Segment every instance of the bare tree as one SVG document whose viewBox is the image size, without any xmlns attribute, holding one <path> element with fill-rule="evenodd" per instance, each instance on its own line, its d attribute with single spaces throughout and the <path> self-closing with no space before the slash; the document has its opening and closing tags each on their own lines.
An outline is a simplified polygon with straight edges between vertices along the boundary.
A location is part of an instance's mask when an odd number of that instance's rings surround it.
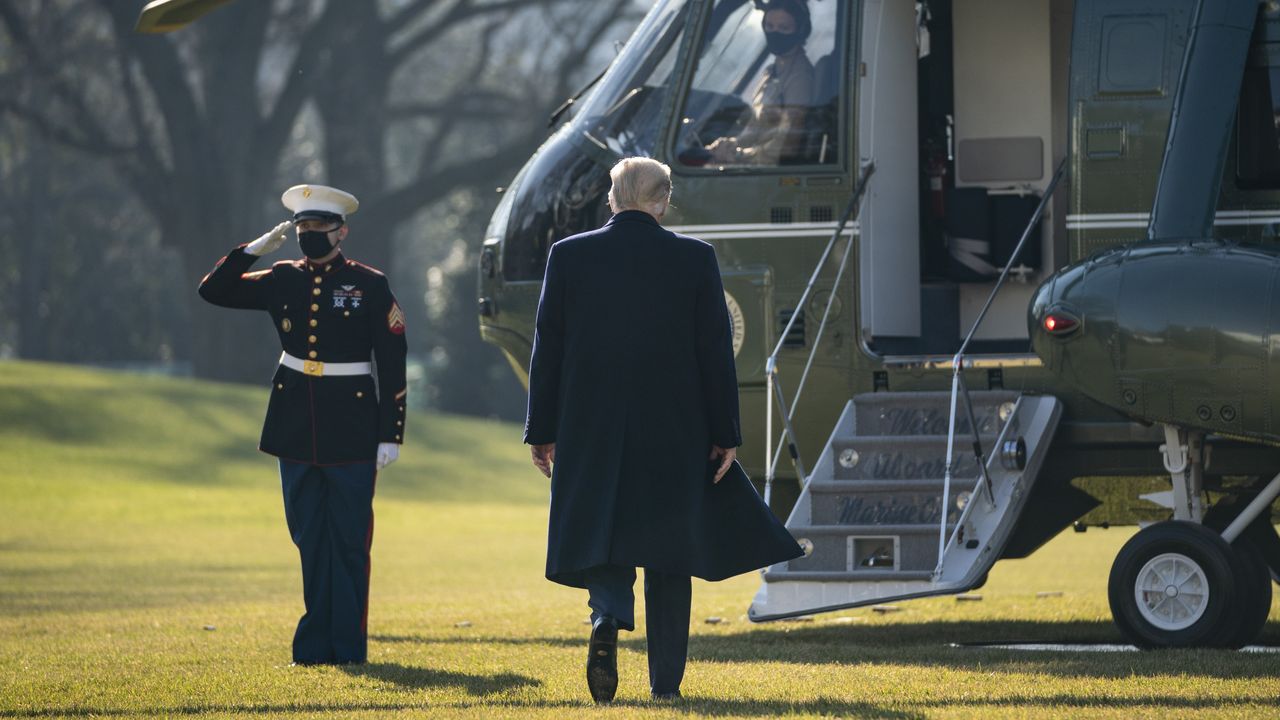
<svg viewBox="0 0 1280 720">
<path fill-rule="evenodd" d="M 136 4 L 107 0 L 61 0 L 46 3 L 0 0 L 0 113 L 53 142 L 108 161 L 158 226 L 162 244 L 175 249 L 192 284 L 232 245 L 252 239 L 281 214 L 274 200 L 284 183 L 331 180 L 361 197 L 358 256 L 378 266 L 389 262 L 395 230 L 428 205 L 459 189 L 505 183 L 546 132 L 538 121 L 582 79 L 584 58 L 598 45 L 622 39 L 636 19 L 634 0 L 585 4 L 568 0 L 415 0 L 381 4 L 305 0 L 237 1 L 206 16 L 194 27 L 165 37 L 134 34 Z M 272 357 L 262 324 L 240 314 L 215 316 L 189 294 L 173 301 L 191 304 L 193 362 L 198 375 L 255 380 Z M 281 161 L 312 156 L 318 163 L 300 163 L 309 177 L 280 176 Z M 245 352 L 245 338 L 255 339 L 262 350 Z"/>
</svg>

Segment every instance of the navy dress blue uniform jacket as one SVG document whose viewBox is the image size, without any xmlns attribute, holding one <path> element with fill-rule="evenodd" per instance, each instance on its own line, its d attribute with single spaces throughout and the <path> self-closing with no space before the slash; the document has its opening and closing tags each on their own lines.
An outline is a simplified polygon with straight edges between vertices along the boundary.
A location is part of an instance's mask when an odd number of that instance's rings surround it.
<svg viewBox="0 0 1280 720">
<path fill-rule="evenodd" d="M 376 362 L 377 387 L 371 375 L 315 377 L 281 366 L 276 370 L 259 449 L 283 459 L 314 465 L 332 465 L 375 461 L 378 443 L 403 443 L 406 415 L 406 346 L 404 317 L 382 272 L 339 255 L 320 266 L 304 260 L 275 262 L 270 269 L 248 272 L 258 257 L 245 252 L 242 244 L 224 257 L 202 281 L 198 290 L 203 299 L 223 307 L 266 310 L 271 316 L 284 351 L 297 358 L 331 362 Z"/>
<path fill-rule="evenodd" d="M 616 214 L 603 228 L 558 241 L 550 250 L 536 322 L 525 439 L 528 444 L 557 443 L 551 494 L 547 578 L 567 585 L 584 587 L 582 570 L 606 564 L 639 567 L 717 580 L 801 555 L 799 547 L 763 503 L 739 467 L 717 485 L 712 485 L 708 455 L 712 444 L 725 448 L 741 445 L 737 388 L 729 318 L 714 249 L 708 243 L 664 230 L 648 213 L 629 211 Z"/>
</svg>

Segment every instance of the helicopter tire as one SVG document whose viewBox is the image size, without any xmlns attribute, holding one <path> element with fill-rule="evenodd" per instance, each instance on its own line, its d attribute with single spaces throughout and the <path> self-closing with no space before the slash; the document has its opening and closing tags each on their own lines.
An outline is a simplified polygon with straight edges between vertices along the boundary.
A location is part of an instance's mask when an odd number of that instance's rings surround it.
<svg viewBox="0 0 1280 720">
<path fill-rule="evenodd" d="M 1272 513 L 1268 511 L 1262 513 L 1245 528 L 1237 542 L 1246 537 L 1261 554 L 1270 571 L 1270 575 L 1274 582 L 1280 583 L 1280 533 L 1272 522 Z M 1255 478 L 1254 486 L 1247 494 L 1225 498 L 1216 504 L 1205 513 L 1203 524 L 1222 532 L 1238 513 L 1265 483 L 1268 478 Z"/>
<path fill-rule="evenodd" d="M 1199 524 L 1183 521 L 1166 521 L 1142 529 L 1122 547 L 1113 564 L 1108 583 L 1108 599 L 1116 625 L 1133 644 L 1144 649 L 1184 647 L 1224 647 L 1235 641 L 1241 624 L 1236 577 L 1247 572 L 1246 563 L 1216 532 Z"/>
<path fill-rule="evenodd" d="M 1257 638 L 1268 618 L 1272 599 L 1272 573 L 1261 551 L 1248 539 L 1242 536 L 1232 544 L 1232 549 L 1242 565 L 1242 572 L 1237 579 L 1238 597 L 1234 613 L 1240 617 L 1240 623 L 1228 647 L 1239 648 L 1249 644 Z"/>
</svg>

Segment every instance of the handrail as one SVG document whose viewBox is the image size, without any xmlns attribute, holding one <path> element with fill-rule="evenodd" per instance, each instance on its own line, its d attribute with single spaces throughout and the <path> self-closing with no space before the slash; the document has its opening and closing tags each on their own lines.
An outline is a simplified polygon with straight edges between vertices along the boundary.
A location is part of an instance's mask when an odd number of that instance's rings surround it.
<svg viewBox="0 0 1280 720">
<path fill-rule="evenodd" d="M 946 544 L 946 548 L 950 549 L 957 540 L 960 532 L 975 505 L 972 497 L 961 511 L 959 516 Z M 997 437 L 997 446 L 1002 446 L 1002 443 L 1007 441 L 1008 424 L 1006 424 Z M 1023 399 L 1019 397 L 1009 418 L 1016 416 L 1022 407 Z M 994 509 L 995 505 L 992 487 L 987 486 L 988 498 Z M 941 559 L 935 567 L 934 576 L 940 575 L 942 564 Z M 945 506 L 942 513 L 946 514 Z"/>
<path fill-rule="evenodd" d="M 863 167 L 858 182 L 841 218 L 792 314 L 783 329 L 773 351 L 766 361 L 766 471 L 764 501 L 770 503 L 772 485 L 781 456 L 783 439 L 787 439 L 787 448 L 802 483 L 805 475 L 804 465 L 799 453 L 791 421 L 805 385 L 824 331 L 855 241 L 851 235 L 847 244 L 817 332 L 790 407 L 786 403 L 777 375 L 777 359 L 792 328 L 814 288 L 831 252 L 860 203 L 868 182 L 876 168 L 873 160 Z M 775 396 L 782 413 L 784 430 L 778 441 L 778 452 L 773 451 L 773 405 Z"/>
<path fill-rule="evenodd" d="M 946 550 L 948 546 L 946 530 L 954 456 L 954 445 L 956 430 L 956 408 L 958 395 L 963 391 L 966 408 L 974 438 L 973 448 L 980 472 L 979 484 L 986 486 L 989 501 L 994 505 L 994 493 L 987 471 L 978 428 L 974 416 L 971 398 L 961 376 L 964 365 L 964 354 L 1016 262 L 1033 230 L 1038 226 L 1046 206 L 1065 171 L 1067 158 L 1063 157 L 1057 168 L 1021 237 L 982 308 L 954 357 L 943 493 L 938 546 L 938 558 L 934 573 L 935 577 L 940 574 Z"/>
</svg>

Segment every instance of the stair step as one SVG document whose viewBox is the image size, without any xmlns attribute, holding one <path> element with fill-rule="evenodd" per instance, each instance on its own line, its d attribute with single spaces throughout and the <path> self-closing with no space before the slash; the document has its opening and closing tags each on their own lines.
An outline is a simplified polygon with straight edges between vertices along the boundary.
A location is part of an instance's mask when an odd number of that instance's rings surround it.
<svg viewBox="0 0 1280 720">
<path fill-rule="evenodd" d="M 922 435 L 918 436 L 861 436 L 833 439 L 830 444 L 834 480 L 919 480 L 943 477 L 945 473 L 947 436 Z M 979 473 L 976 459 L 971 450 L 971 438 L 958 436 L 953 447 L 953 477 L 977 477 Z M 984 453 L 989 457 L 997 438 L 996 434 L 980 437 Z"/>
<path fill-rule="evenodd" d="M 789 561 L 785 568 L 791 572 L 853 572 L 932 571 L 937 561 L 938 525 L 912 524 L 880 525 L 814 525 L 789 527 L 792 536 L 813 546 L 809 555 Z M 947 533 L 951 532 L 955 524 L 948 524 Z"/>
<path fill-rule="evenodd" d="M 863 535 L 932 534 L 936 541 L 938 529 L 938 524 L 931 525 L 909 524 L 892 524 L 876 525 L 872 524 L 846 525 L 831 524 L 819 525 L 801 525 L 787 527 L 794 537 L 817 537 Z M 954 527 L 954 523 L 948 523 L 948 533 Z"/>
<path fill-rule="evenodd" d="M 1012 536 L 1038 474 L 1045 461 L 1062 412 L 1061 402 L 1052 396 L 997 391 L 971 393 L 985 455 L 996 457 L 995 438 L 1003 430 L 1026 441 L 1026 467 L 1018 473 L 994 462 L 992 476 L 997 504 L 971 500 L 957 545 L 939 558 L 940 535 L 949 539 L 958 528 L 954 499 L 941 503 L 942 476 L 950 474 L 952 494 L 975 493 L 979 470 L 972 454 L 972 432 L 967 422 L 960 422 L 953 467 L 946 469 L 946 434 L 950 400 L 949 392 L 863 394 L 845 403 L 787 527 L 809 554 L 770 568 L 748 614 L 756 621 L 968 590 L 981 582 Z M 1015 414 L 1002 413 L 1005 402 L 1017 410 Z"/>
<path fill-rule="evenodd" d="M 848 480 L 811 480 L 807 486 L 811 493 L 824 493 L 865 492 L 869 493 L 898 491 L 911 492 L 925 492 L 934 490 L 941 494 L 945 481 L 941 476 L 936 478 L 888 479 L 879 479 L 875 478 Z M 968 490 L 972 490 L 977 481 L 976 477 L 967 478 L 953 477 L 950 482 L 953 493 L 957 488 Z"/>
<path fill-rule="evenodd" d="M 951 396 L 949 391 L 935 392 L 887 392 L 863 394 L 854 397 L 856 432 L 861 435 L 929 435 L 944 434 L 948 431 Z M 973 405 L 973 412 L 982 433 L 997 433 L 1002 425 L 1000 414 L 1001 407 L 1011 408 L 1019 394 L 1011 391 L 980 391 L 968 393 Z M 957 432 L 971 433 L 968 416 L 964 409 L 963 399 L 957 399 Z"/>
<path fill-rule="evenodd" d="M 928 580 L 932 578 L 933 570 L 908 570 L 894 571 L 872 570 L 844 571 L 795 571 L 778 568 L 764 574 L 764 581 L 769 582 L 797 581 L 802 582 L 880 582 Z"/>
<path fill-rule="evenodd" d="M 944 484 L 942 480 L 922 480 L 885 481 L 881 480 L 856 481 L 816 482 L 809 484 L 811 521 L 814 525 L 857 525 L 882 527 L 889 525 L 925 525 L 936 529 L 940 520 L 940 512 Z M 971 493 L 976 485 L 976 479 L 961 479 L 952 481 L 948 503 L 951 507 L 948 516 L 950 523 L 958 520 L 961 509 L 960 503 L 961 493 Z"/>
</svg>

